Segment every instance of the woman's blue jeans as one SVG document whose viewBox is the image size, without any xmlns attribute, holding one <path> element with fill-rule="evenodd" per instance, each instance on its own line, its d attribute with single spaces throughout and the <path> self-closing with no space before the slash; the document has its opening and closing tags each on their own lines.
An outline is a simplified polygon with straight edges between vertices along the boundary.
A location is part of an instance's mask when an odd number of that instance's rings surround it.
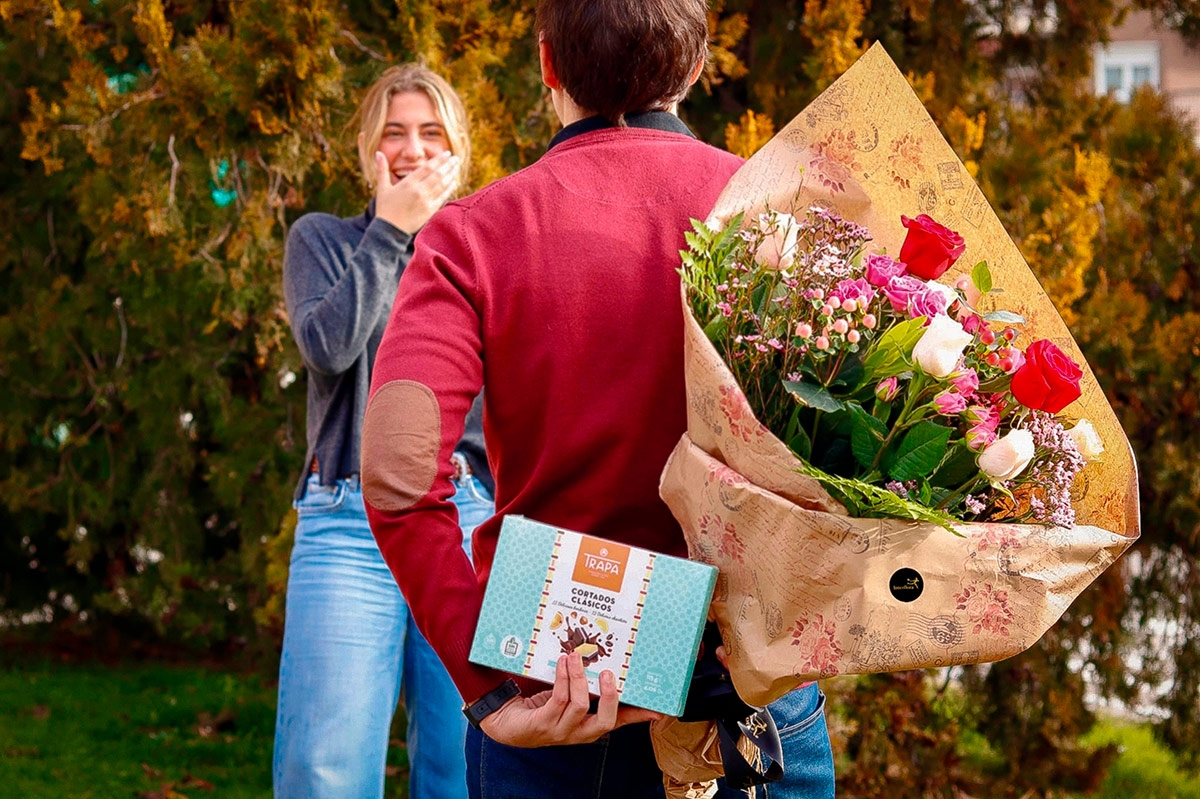
<svg viewBox="0 0 1200 799">
<path fill-rule="evenodd" d="M 410 763 L 410 796 L 414 799 L 466 799 L 464 745 L 466 721 L 460 709 L 462 700 L 438 658 L 412 622 L 407 605 L 383 559 L 368 526 L 358 478 L 341 479 L 334 487 L 323 486 L 310 477 L 304 497 L 296 503 L 298 517 L 287 588 L 285 628 L 280 670 L 273 774 L 276 799 L 382 798 L 391 721 L 403 688 L 408 724 L 406 744 Z M 493 513 L 493 503 L 478 480 L 469 476 L 460 481 L 454 498 L 468 553 L 473 529 Z"/>
</svg>

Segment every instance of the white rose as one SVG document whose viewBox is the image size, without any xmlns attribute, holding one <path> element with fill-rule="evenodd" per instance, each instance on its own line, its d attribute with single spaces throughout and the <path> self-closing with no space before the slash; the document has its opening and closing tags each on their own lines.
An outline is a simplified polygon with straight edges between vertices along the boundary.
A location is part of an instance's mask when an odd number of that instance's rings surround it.
<svg viewBox="0 0 1200 799">
<path fill-rule="evenodd" d="M 1098 458 L 1105 450 L 1102 440 L 1092 423 L 1086 419 L 1081 419 L 1068 433 L 1076 445 L 1085 463 L 1090 462 Z"/>
<path fill-rule="evenodd" d="M 979 455 L 978 464 L 981 471 L 995 483 L 1001 483 L 1017 476 L 1027 467 L 1036 452 L 1032 435 L 1028 430 L 1014 429 L 984 448 Z"/>
<path fill-rule="evenodd" d="M 755 253 L 755 258 L 765 266 L 774 269 L 788 269 L 794 261 L 799 227 L 797 220 L 790 214 L 773 211 L 759 216 L 759 227 L 764 236 Z"/>
<path fill-rule="evenodd" d="M 940 314 L 931 320 L 913 351 L 913 357 L 925 373 L 939 379 L 947 377 L 954 371 L 965 347 L 975 338 L 965 331 L 960 323 L 945 315 Z"/>
</svg>

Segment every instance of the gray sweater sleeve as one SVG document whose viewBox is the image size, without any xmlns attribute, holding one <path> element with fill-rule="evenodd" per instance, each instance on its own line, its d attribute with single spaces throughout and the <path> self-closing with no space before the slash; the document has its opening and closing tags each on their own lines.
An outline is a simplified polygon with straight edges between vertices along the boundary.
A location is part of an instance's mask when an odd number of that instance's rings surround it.
<svg viewBox="0 0 1200 799">
<path fill-rule="evenodd" d="M 411 237 L 382 219 L 375 218 L 368 224 L 360 242 L 354 247 L 339 230 L 342 221 L 332 215 L 313 213 L 301 217 L 290 229 L 285 252 L 284 265 L 285 300 L 295 339 L 308 368 L 328 376 L 345 372 L 364 351 L 381 315 L 387 311 L 394 296 L 399 274 L 407 264 Z"/>
</svg>

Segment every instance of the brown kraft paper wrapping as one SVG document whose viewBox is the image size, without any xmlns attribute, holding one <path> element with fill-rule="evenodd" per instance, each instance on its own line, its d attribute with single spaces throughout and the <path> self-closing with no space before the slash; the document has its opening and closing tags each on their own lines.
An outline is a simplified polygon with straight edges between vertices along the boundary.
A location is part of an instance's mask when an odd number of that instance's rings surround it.
<svg viewBox="0 0 1200 799">
<path fill-rule="evenodd" d="M 1083 367 L 1082 396 L 1063 415 L 1092 421 L 1106 452 L 1083 470 L 1073 490 L 1078 522 L 1072 529 L 1010 524 L 961 524 L 957 537 L 941 527 L 907 521 L 853 518 L 814 481 L 796 472 L 796 457 L 754 417 L 740 388 L 685 305 L 688 430 L 668 461 L 661 480 L 660 493 L 682 526 L 692 556 L 720 569 L 711 615 L 721 627 L 735 688 L 746 702 L 765 706 L 804 681 L 834 676 L 995 661 L 1017 654 L 1035 643 L 1061 616 L 1075 597 L 1138 538 L 1137 471 L 1126 437 L 1070 333 L 980 191 L 882 46 L 876 44 L 734 175 L 717 202 L 711 218 L 722 225 L 740 211 L 752 216 L 769 209 L 802 213 L 811 205 L 825 206 L 870 229 L 874 248 L 898 254 L 904 233 L 899 216 L 927 213 L 964 236 L 967 251 L 942 281 L 948 284 L 980 260 L 988 261 L 1005 308 L 1025 316 L 1021 342 L 1047 337 Z M 901 568 L 919 573 L 924 589 L 910 601 L 901 601 L 908 577 Z M 670 757 L 659 761 L 669 775 L 682 765 Z M 671 735 L 670 725 L 661 725 L 655 735 Z"/>
</svg>

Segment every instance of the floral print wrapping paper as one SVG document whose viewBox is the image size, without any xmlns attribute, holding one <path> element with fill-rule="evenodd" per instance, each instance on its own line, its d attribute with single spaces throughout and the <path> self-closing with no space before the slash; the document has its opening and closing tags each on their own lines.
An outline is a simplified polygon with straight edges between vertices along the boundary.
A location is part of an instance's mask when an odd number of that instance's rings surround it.
<svg viewBox="0 0 1200 799">
<path fill-rule="evenodd" d="M 940 527 L 908 521 L 852 518 L 814 481 L 796 472 L 794 455 L 754 417 L 738 385 L 688 311 L 685 300 L 689 430 L 667 462 L 660 493 L 682 525 L 692 556 L 720 569 L 711 613 L 722 629 L 738 694 L 754 706 L 766 704 L 804 681 L 833 676 L 994 661 L 1023 652 L 1057 621 L 1077 595 L 1132 544 L 1139 532 L 1136 472 L 1129 444 L 1089 367 L 1083 366 L 1082 395 L 1065 413 L 1092 421 L 1106 446 L 1102 461 L 1091 464 L 1072 489 L 1079 524 L 1071 529 L 1009 524 L 961 524 L 959 537 Z M 717 202 L 711 218 L 722 224 L 738 212 L 799 211 L 813 204 L 828 207 L 873 231 L 875 248 L 898 254 L 904 233 L 899 217 L 927 212 L 964 236 L 967 250 L 944 279 L 945 283 L 986 259 L 1009 308 L 1026 317 L 1023 339 L 1049 338 L 1080 364 L 1085 361 L 1061 318 L 976 185 L 882 46 L 876 45 L 736 173 Z"/>
</svg>

